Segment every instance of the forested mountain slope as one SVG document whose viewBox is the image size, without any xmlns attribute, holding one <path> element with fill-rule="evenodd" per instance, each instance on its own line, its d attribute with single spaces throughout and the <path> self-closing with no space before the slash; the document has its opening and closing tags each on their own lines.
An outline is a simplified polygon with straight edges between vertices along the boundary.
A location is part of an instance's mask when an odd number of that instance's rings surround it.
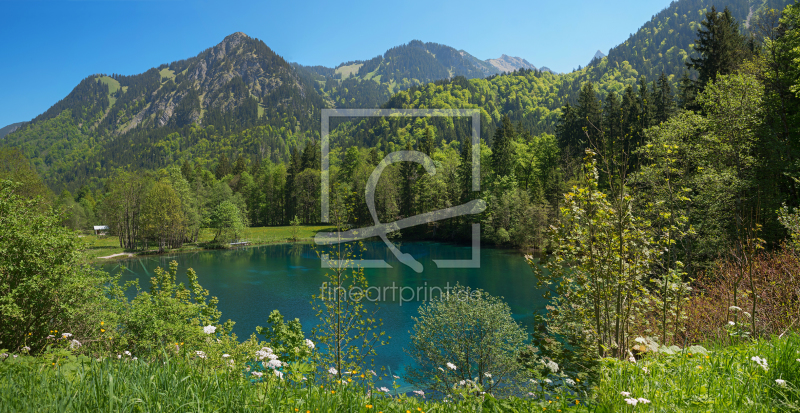
<svg viewBox="0 0 800 413">
<path fill-rule="evenodd" d="M 0 140 L 8 134 L 14 131 L 20 127 L 23 123 L 19 122 L 21 123 L 14 123 L 6 126 L 2 128 L 0 128 Z"/>
<path fill-rule="evenodd" d="M 320 66 L 307 67 L 295 64 L 299 71 L 304 72 L 306 77 L 316 81 L 320 93 L 331 98 L 337 107 L 350 108 L 360 108 L 375 107 L 385 103 L 393 93 L 416 85 L 420 85 L 439 80 L 462 76 L 468 79 L 480 78 L 521 69 L 536 69 L 533 65 L 524 59 L 503 55 L 497 59 L 480 60 L 463 50 L 458 50 L 442 44 L 414 40 L 409 43 L 392 48 L 383 54 L 368 60 L 345 62 L 333 69 Z"/>
<path fill-rule="evenodd" d="M 65 98 L 6 138 L 3 145 L 20 147 L 51 187 L 74 187 L 91 178 L 107 175 L 111 169 L 125 165 L 149 169 L 167 165 L 178 159 L 176 153 L 191 157 L 226 151 L 232 134 L 245 130 L 258 135 L 260 147 L 247 148 L 253 152 L 265 152 L 267 145 L 273 151 L 285 154 L 286 141 L 293 142 L 296 136 L 319 132 L 320 109 L 330 105 L 294 68 L 259 40 L 250 38 L 241 32 L 227 37 L 219 44 L 192 58 L 165 64 L 138 75 L 94 75 L 85 79 Z"/>
<path fill-rule="evenodd" d="M 230 159 L 287 161 L 292 148 L 301 149 L 319 136 L 320 109 L 327 107 L 452 108 L 480 108 L 482 112 L 482 135 L 490 145 L 492 136 L 503 115 L 532 134 L 554 133 L 564 104 L 576 105 L 581 87 L 590 80 L 602 100 L 612 91 L 620 97 L 628 86 L 638 85 L 642 76 L 649 86 L 664 71 L 674 91 L 690 56 L 700 22 L 713 3 L 719 11 L 727 6 L 742 26 L 767 7 L 781 9 L 788 0 L 678 0 L 654 16 L 627 40 L 609 51 L 609 56 L 594 60 L 586 67 L 567 74 L 556 74 L 531 68 L 501 75 L 491 63 L 444 45 L 413 41 L 366 61 L 345 63 L 334 69 L 320 66 L 306 67 L 286 62 L 261 41 L 238 32 L 192 58 L 158 66 L 140 75 L 93 75 L 83 80 L 70 94 L 41 115 L 0 141 L 0 145 L 20 148 L 53 190 L 75 189 L 85 184 L 96 187 L 117 168 L 155 169 L 189 160 L 211 168 L 223 152 Z M 403 143 L 401 123 L 377 128 L 374 120 L 362 127 L 342 125 L 333 144 L 374 146 L 385 151 Z M 460 127 L 441 124 L 436 132 L 437 140 L 461 140 Z M 525 60 L 510 62 L 505 58 L 507 64 L 530 64 Z"/>
</svg>

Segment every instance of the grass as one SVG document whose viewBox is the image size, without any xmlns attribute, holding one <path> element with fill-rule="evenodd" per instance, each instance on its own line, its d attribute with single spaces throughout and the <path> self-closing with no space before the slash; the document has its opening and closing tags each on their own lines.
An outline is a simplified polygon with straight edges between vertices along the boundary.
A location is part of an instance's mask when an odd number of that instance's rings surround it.
<svg viewBox="0 0 800 413">
<path fill-rule="evenodd" d="M 767 412 L 800 410 L 800 338 L 796 333 L 786 337 L 766 339 L 728 347 L 719 347 L 705 354 L 683 351 L 673 355 L 658 354 L 646 357 L 636 362 L 609 360 L 604 362 L 601 372 L 601 378 L 593 391 L 598 412 L 652 411 L 657 412 Z M 635 407 L 628 404 L 624 398 L 646 398 L 650 404 L 637 403 Z M 756 356 L 767 360 L 767 369 L 763 368 L 751 358 Z M 775 380 L 786 380 L 785 387 Z M 621 392 L 628 392 L 631 396 L 623 396 Z"/>
<path fill-rule="evenodd" d="M 369 392 L 354 384 L 347 385 L 328 382 L 297 382 L 289 378 L 280 380 L 270 374 L 258 381 L 237 371 L 222 368 L 210 369 L 198 362 L 177 356 L 169 358 L 164 362 L 158 360 L 149 362 L 127 358 L 92 360 L 56 366 L 39 358 L 24 356 L 0 361 L 0 412 L 42 411 L 53 412 L 218 412 L 451 412 L 478 411 L 482 404 L 498 404 L 495 400 L 482 401 L 475 398 L 451 402 L 431 401 L 399 394 L 386 394 L 373 389 Z M 518 411 L 542 410 L 531 401 L 516 399 L 499 402 L 508 406 L 515 405 L 519 407 Z"/>
<path fill-rule="evenodd" d="M 118 91 L 120 87 L 120 83 L 116 80 L 108 76 L 103 76 L 98 78 L 98 81 L 108 86 L 109 90 L 109 108 L 114 106 L 116 99 L 113 95 Z"/>
<path fill-rule="evenodd" d="M 103 236 L 87 235 L 80 238 L 84 241 L 84 252 L 87 260 L 93 262 L 106 262 L 116 259 L 124 259 L 128 256 L 121 256 L 110 259 L 104 259 L 100 257 L 123 253 L 141 253 L 120 248 L 118 236 Z M 284 242 L 289 242 L 292 237 L 292 226 L 279 226 L 277 227 L 260 227 L 246 228 L 241 240 L 248 241 L 252 245 L 259 245 Z M 182 248 L 167 251 L 171 253 L 196 251 L 211 248 L 208 244 L 214 239 L 214 232 L 210 229 L 202 229 L 197 243 L 186 243 Z M 312 239 L 316 233 L 322 230 L 333 230 L 329 225 L 307 225 L 300 226 L 299 241 L 307 241 Z M 149 250 L 157 248 L 153 246 Z"/>
<path fill-rule="evenodd" d="M 161 78 L 174 79 L 176 76 L 174 71 L 168 68 L 167 68 L 160 70 L 160 74 Z"/>
<path fill-rule="evenodd" d="M 363 64 L 351 64 L 353 65 L 342 66 L 336 69 L 335 68 L 335 73 L 338 74 L 342 74 L 342 78 L 347 79 L 351 74 L 355 75 Z"/>
<path fill-rule="evenodd" d="M 338 384 L 325 377 L 310 375 L 307 381 L 289 371 L 284 371 L 286 380 L 280 380 L 268 373 L 261 380 L 238 368 L 227 369 L 213 362 L 187 358 L 187 354 L 158 358 L 148 362 L 128 358 L 84 359 L 55 365 L 45 357 L 20 356 L 0 359 L 0 413 L 32 410 L 57 412 L 122 411 L 353 412 L 534 412 L 787 412 L 800 410 L 800 360 L 800 336 L 793 334 L 786 337 L 754 341 L 704 352 L 651 355 L 636 361 L 603 360 L 598 381 L 584 387 L 589 393 L 554 390 L 539 397 L 497 400 L 489 396 L 459 398 L 446 402 L 391 392 L 384 393 L 366 384 Z M 750 359 L 755 356 L 767 359 L 767 369 Z M 647 399 L 633 405 L 626 402 L 626 398 Z M 579 402 L 569 395 L 581 394 Z M 776 379 L 787 381 L 782 386 Z"/>
</svg>

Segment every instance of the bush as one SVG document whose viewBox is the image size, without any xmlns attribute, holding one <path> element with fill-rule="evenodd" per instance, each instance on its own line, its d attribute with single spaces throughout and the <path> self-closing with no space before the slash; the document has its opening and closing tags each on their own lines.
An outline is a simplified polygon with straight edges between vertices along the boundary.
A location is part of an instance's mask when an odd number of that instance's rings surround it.
<svg viewBox="0 0 800 413">
<path fill-rule="evenodd" d="M 166 347 L 185 346 L 192 349 L 205 342 L 208 332 L 204 332 L 204 327 L 211 326 L 220 330 L 217 334 L 224 335 L 231 331 L 234 322 L 228 321 L 220 326 L 219 321 L 221 314 L 216 307 L 218 300 L 215 296 L 208 300 L 208 290 L 203 289 L 198 282 L 195 272 L 190 268 L 187 272 L 190 288 L 176 282 L 177 262 L 172 261 L 168 272 L 158 267 L 155 271 L 155 276 L 151 278 L 151 287 L 149 292 L 138 291 L 137 296 L 128 303 L 118 330 L 121 339 L 128 343 L 129 349 L 139 354 L 147 354 Z"/>
<path fill-rule="evenodd" d="M 15 194 L 15 188 L 19 185 L 6 181 L 0 181 L 0 349 L 16 350 L 26 345 L 36 352 L 48 343 L 47 336 L 68 332 L 81 341 L 94 338 L 101 319 L 114 317 L 102 287 L 109 281 L 107 275 L 88 266 L 80 265 L 79 240 L 71 231 L 61 226 L 61 218 L 47 207 L 47 213 L 42 213 L 39 199 L 26 200 Z"/>
<path fill-rule="evenodd" d="M 411 335 L 411 341 L 408 353 L 417 364 L 406 370 L 406 379 L 412 384 L 447 394 L 457 393 L 459 388 L 470 387 L 476 392 L 485 391 L 495 394 L 512 393 L 520 389 L 516 386 L 527 384 L 528 372 L 517 360 L 526 338 L 526 332 L 513 320 L 509 307 L 500 298 L 493 297 L 481 290 L 473 290 L 457 285 L 451 293 L 442 295 L 441 299 L 429 301 L 419 308 L 419 317 L 414 318 L 416 322 Z"/>
<path fill-rule="evenodd" d="M 743 334 L 750 331 L 750 324 L 754 322 L 756 333 L 764 336 L 784 334 L 789 328 L 800 326 L 800 280 L 796 277 L 800 272 L 800 257 L 790 248 L 784 247 L 775 251 L 759 253 L 753 261 L 753 277 L 757 311 L 754 318 L 750 314 L 754 297 L 747 275 L 742 274 L 736 263 L 731 260 L 720 260 L 710 275 L 700 276 L 696 282 L 696 289 L 702 293 L 691 297 L 687 310 L 687 342 L 702 342 L 713 340 L 728 341 L 731 333 L 741 332 Z M 735 289 L 739 290 L 736 304 L 733 298 Z M 736 322 L 737 326 L 730 326 L 728 322 Z"/>
</svg>

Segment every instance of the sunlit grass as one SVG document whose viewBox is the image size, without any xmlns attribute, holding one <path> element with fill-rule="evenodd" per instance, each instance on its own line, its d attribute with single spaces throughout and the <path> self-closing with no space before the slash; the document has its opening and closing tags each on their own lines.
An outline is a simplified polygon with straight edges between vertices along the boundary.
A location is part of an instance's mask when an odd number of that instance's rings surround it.
<svg viewBox="0 0 800 413">
<path fill-rule="evenodd" d="M 119 246 L 119 239 L 115 236 L 104 236 L 87 235 L 80 237 L 85 243 L 85 253 L 88 261 L 109 261 L 100 257 L 129 252 L 134 252 L 125 250 Z M 252 245 L 258 245 L 283 242 L 288 242 L 292 237 L 292 226 L 277 226 L 275 227 L 260 227 L 246 228 L 242 237 L 242 241 L 247 241 Z M 186 243 L 181 249 L 169 251 L 172 252 L 191 251 L 205 248 L 207 243 L 212 242 L 215 232 L 211 229 L 202 229 L 197 243 Z M 299 235 L 300 241 L 307 241 L 312 239 L 316 233 L 322 230 L 332 230 L 329 225 L 308 225 L 300 226 Z M 111 259 L 123 259 L 127 256 L 120 256 Z M 155 245 L 150 249 L 156 249 Z"/>
<path fill-rule="evenodd" d="M 800 398 L 800 339 L 795 333 L 787 337 L 711 349 L 706 354 L 684 351 L 674 355 L 657 354 L 645 357 L 635 363 L 612 360 L 605 361 L 601 373 L 601 378 L 593 392 L 599 411 L 662 411 L 666 412 L 689 411 L 752 412 L 798 411 Z M 637 403 L 634 408 L 626 399 L 643 398 L 651 403 Z M 752 357 L 767 358 L 767 370 L 760 366 Z M 783 385 L 775 380 L 786 380 Z"/>
</svg>

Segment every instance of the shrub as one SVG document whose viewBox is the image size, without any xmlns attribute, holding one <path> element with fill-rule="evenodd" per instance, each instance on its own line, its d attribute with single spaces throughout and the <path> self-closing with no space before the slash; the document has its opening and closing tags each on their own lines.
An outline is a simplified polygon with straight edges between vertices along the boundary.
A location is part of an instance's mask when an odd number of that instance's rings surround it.
<svg viewBox="0 0 800 413">
<path fill-rule="evenodd" d="M 16 185 L 8 181 L 0 181 L 0 349 L 15 350 L 27 345 L 35 352 L 46 345 L 48 335 L 56 335 L 67 331 L 82 341 L 90 338 L 102 318 L 111 316 L 108 301 L 103 293 L 103 287 L 108 281 L 107 275 L 88 266 L 80 266 L 79 241 L 71 231 L 61 226 L 61 218 L 47 207 L 47 213 L 42 213 L 39 199 L 26 200 L 15 194 Z"/>
<path fill-rule="evenodd" d="M 190 288 L 176 282 L 178 262 L 172 261 L 168 272 L 159 267 L 155 271 L 155 276 L 151 278 L 151 287 L 149 292 L 138 291 L 136 297 L 128 304 L 119 328 L 122 338 L 129 342 L 131 350 L 141 354 L 146 354 L 166 346 L 184 345 L 190 348 L 200 345 L 209 334 L 227 334 L 232 328 L 233 322 L 229 321 L 219 325 L 220 312 L 216 307 L 218 300 L 215 296 L 208 300 L 208 291 L 198 284 L 196 273 L 191 269 L 187 270 Z M 215 327 L 204 332 L 206 325 Z"/>
<path fill-rule="evenodd" d="M 754 295 L 748 282 L 743 282 L 740 268 L 730 259 L 718 261 L 711 275 L 701 275 L 696 282 L 697 289 L 700 293 L 692 297 L 688 306 L 687 342 L 701 342 L 711 340 L 729 341 L 729 334 L 739 332 L 744 333 L 750 331 L 749 325 L 754 322 L 756 332 L 761 335 L 782 334 L 792 327 L 800 325 L 800 280 L 796 277 L 800 272 L 800 257 L 790 248 L 784 247 L 774 251 L 761 253 L 754 258 L 753 273 L 757 312 L 755 318 L 750 314 Z M 739 291 L 736 303 L 733 298 L 736 287 Z M 729 322 L 736 322 L 736 326 L 729 326 Z"/>
<path fill-rule="evenodd" d="M 410 383 L 446 394 L 454 394 L 461 387 L 469 386 L 477 392 L 513 393 L 521 383 L 527 382 L 527 371 L 517 359 L 526 338 L 526 332 L 513 320 L 509 307 L 501 299 L 490 295 L 481 290 L 473 290 L 457 285 L 452 292 L 421 306 L 411 337 L 410 349 L 406 350 L 415 362 L 415 366 L 406 370 L 406 378 Z"/>
</svg>

